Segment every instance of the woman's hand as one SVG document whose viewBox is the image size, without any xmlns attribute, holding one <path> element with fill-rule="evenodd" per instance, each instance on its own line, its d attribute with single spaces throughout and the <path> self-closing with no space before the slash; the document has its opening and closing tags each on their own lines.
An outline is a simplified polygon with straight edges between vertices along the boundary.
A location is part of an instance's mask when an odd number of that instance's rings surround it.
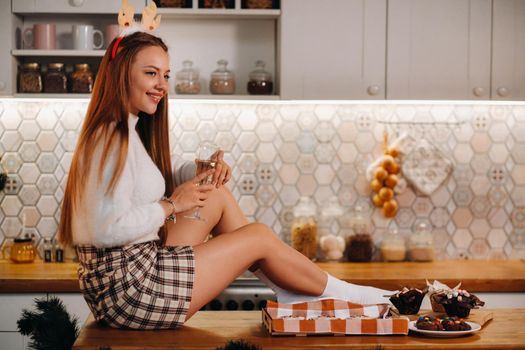
<svg viewBox="0 0 525 350">
<path fill-rule="evenodd" d="M 220 187 L 228 182 L 231 178 L 231 169 L 229 165 L 223 161 L 224 152 L 220 149 L 213 157 L 216 161 L 215 171 L 213 175 L 212 181 L 212 185 L 216 186 L 216 188 L 220 188 Z"/>
<path fill-rule="evenodd" d="M 192 179 L 176 187 L 170 198 L 175 202 L 175 213 L 178 213 L 186 211 L 196 207 L 204 207 L 204 202 L 208 197 L 208 192 L 214 189 L 214 185 L 199 185 L 199 183 L 215 172 L 212 168 L 206 172 L 199 174 Z"/>
</svg>

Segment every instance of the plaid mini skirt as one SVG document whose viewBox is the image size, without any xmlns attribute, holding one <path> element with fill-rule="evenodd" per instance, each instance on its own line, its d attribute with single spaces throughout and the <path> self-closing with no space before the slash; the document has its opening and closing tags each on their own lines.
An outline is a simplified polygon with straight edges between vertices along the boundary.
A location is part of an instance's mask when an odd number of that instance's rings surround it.
<svg viewBox="0 0 525 350">
<path fill-rule="evenodd" d="M 80 263 L 78 273 L 81 291 L 96 320 L 115 328 L 136 329 L 164 329 L 175 328 L 183 324 L 190 305 L 194 278 L 194 255 L 192 246 L 161 247 L 154 240 L 129 246 L 109 248 L 98 248 L 91 246 L 80 246 L 76 248 Z"/>
</svg>

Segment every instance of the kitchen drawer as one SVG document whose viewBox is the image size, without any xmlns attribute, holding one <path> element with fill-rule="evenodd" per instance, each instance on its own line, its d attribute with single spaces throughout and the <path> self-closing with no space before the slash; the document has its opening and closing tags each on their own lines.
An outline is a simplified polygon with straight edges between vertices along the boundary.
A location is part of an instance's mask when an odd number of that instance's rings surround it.
<svg viewBox="0 0 525 350">
<path fill-rule="evenodd" d="M 117 13 L 121 5 L 121 1 L 113 0 L 114 1 L 100 0 L 12 0 L 12 13 L 75 13 L 79 14 L 84 13 L 106 13 L 113 14 Z M 145 0 L 129 0 L 129 3 L 133 5 L 136 13 L 140 13 L 145 5 Z"/>
</svg>

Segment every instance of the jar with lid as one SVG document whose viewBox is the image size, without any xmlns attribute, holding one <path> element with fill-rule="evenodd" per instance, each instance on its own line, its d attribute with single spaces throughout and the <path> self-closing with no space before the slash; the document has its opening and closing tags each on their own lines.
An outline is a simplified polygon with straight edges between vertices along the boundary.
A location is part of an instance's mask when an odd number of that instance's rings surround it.
<svg viewBox="0 0 525 350">
<path fill-rule="evenodd" d="M 198 70 L 192 67 L 193 63 L 191 60 L 186 60 L 182 62 L 183 68 L 179 71 L 176 74 L 175 92 L 178 94 L 199 94 L 201 87 L 199 79 L 199 74 Z"/>
<path fill-rule="evenodd" d="M 211 77 L 209 89 L 212 94 L 234 94 L 235 90 L 235 78 L 234 73 L 226 68 L 228 63 L 226 60 L 221 59 L 217 62 L 218 66 L 216 70 L 212 72 Z"/>
<path fill-rule="evenodd" d="M 67 77 L 65 72 L 63 63 L 51 63 L 47 65 L 47 71 L 44 76 L 44 92 L 49 93 L 67 93 Z"/>
<path fill-rule="evenodd" d="M 16 263 L 30 263 L 34 261 L 36 256 L 36 250 L 33 244 L 33 240 L 29 237 L 23 238 L 15 238 L 12 246 L 4 246 L 4 253 L 5 255 L 5 250 L 10 249 L 9 256 L 12 261 Z"/>
<path fill-rule="evenodd" d="M 268 95 L 272 94 L 273 88 L 273 84 L 271 74 L 265 70 L 265 62 L 259 59 L 256 63 L 256 69 L 252 71 L 249 75 L 249 80 L 247 84 L 247 89 L 249 94 L 256 95 Z"/>
<path fill-rule="evenodd" d="M 79 64 L 74 64 L 74 71 L 71 75 L 71 92 L 76 93 L 91 93 L 93 88 L 93 74 L 91 70 L 90 65 L 86 63 Z"/>
<path fill-rule="evenodd" d="M 19 73 L 19 82 L 18 88 L 20 93 L 38 93 L 42 92 L 43 86 L 42 81 L 42 77 L 40 71 L 40 65 L 37 63 L 31 62 L 33 63 L 26 63 L 21 66 Z"/>
<path fill-rule="evenodd" d="M 318 226 L 315 219 L 316 207 L 312 200 L 308 197 L 301 197 L 298 204 L 293 211 L 294 219 L 292 227 L 291 238 L 292 247 L 307 257 L 312 260 L 316 260 L 317 254 Z"/>
<path fill-rule="evenodd" d="M 339 222 L 344 212 L 343 208 L 340 205 L 337 197 L 333 196 L 328 199 L 321 210 L 319 218 L 319 246 L 321 254 L 320 257 L 323 261 L 331 261 L 333 262 L 342 260 L 346 244 L 344 239 L 340 234 L 340 227 Z"/>
<path fill-rule="evenodd" d="M 384 261 L 392 262 L 405 260 L 406 254 L 406 247 L 405 240 L 399 233 L 398 229 L 395 227 L 391 227 L 388 232 L 383 239 L 380 248 L 382 257 Z"/>
<path fill-rule="evenodd" d="M 4 168 L 1 161 L 2 159 L 1 155 L 0 157 L 0 190 L 1 192 L 4 188 L 7 182 L 7 177 L 8 179 L 7 173 Z"/>
<path fill-rule="evenodd" d="M 410 260 L 415 261 L 432 261 L 434 258 L 434 248 L 433 239 L 430 226 L 423 222 L 417 225 L 415 232 L 410 237 L 408 244 L 408 249 Z"/>
<path fill-rule="evenodd" d="M 354 262 L 367 262 L 371 261 L 373 253 L 373 243 L 371 235 L 371 225 L 369 219 L 366 218 L 362 207 L 356 206 L 352 214 L 351 223 L 353 234 L 349 237 L 347 245 L 346 254 L 348 260 Z"/>
</svg>

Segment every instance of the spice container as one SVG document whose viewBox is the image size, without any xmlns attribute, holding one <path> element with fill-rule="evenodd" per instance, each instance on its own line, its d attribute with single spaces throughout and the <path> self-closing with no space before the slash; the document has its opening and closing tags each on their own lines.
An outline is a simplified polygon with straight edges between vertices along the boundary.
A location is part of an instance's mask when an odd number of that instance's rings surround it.
<svg viewBox="0 0 525 350">
<path fill-rule="evenodd" d="M 67 93 L 67 79 L 66 74 L 64 70 L 64 63 L 51 63 L 47 65 L 47 71 L 44 76 L 44 92 L 49 93 Z"/>
<path fill-rule="evenodd" d="M 317 250 L 318 228 L 315 219 L 316 207 L 309 197 L 301 197 L 298 205 L 293 210 L 294 219 L 292 227 L 291 237 L 292 247 L 307 257 L 312 260 L 316 260 Z"/>
<path fill-rule="evenodd" d="M 83 63 L 81 64 L 75 64 L 75 69 L 71 76 L 71 92 L 78 93 L 91 93 L 93 88 L 93 74 L 88 63 Z"/>
<path fill-rule="evenodd" d="M 170 8 L 181 8 L 185 6 L 185 4 L 186 0 L 159 0 L 158 5 L 159 3 L 159 7 Z"/>
<path fill-rule="evenodd" d="M 13 262 L 18 263 L 30 263 L 34 261 L 36 256 L 36 251 L 33 244 L 33 240 L 28 237 L 24 238 L 15 238 L 14 243 L 10 248 L 10 258 Z"/>
<path fill-rule="evenodd" d="M 333 196 L 324 204 L 319 217 L 319 246 L 321 254 L 320 258 L 324 261 L 333 261 L 333 262 L 342 260 L 346 244 L 344 238 L 340 236 L 340 230 L 339 221 L 344 212 L 343 208 L 340 205 L 337 197 Z"/>
<path fill-rule="evenodd" d="M 361 207 L 357 206 L 354 210 L 351 220 L 351 224 L 353 232 L 353 235 L 349 237 L 346 252 L 347 260 L 355 262 L 367 262 L 371 261 L 373 253 L 373 241 L 370 233 L 371 227 L 369 220 L 365 217 Z"/>
<path fill-rule="evenodd" d="M 248 9 L 272 9 L 273 7 L 273 0 L 245 0 L 245 7 Z"/>
<path fill-rule="evenodd" d="M 6 184 L 7 180 L 7 173 L 4 168 L 1 162 L 2 158 L 0 155 L 0 190 L 1 192 L 4 188 Z"/>
<path fill-rule="evenodd" d="M 183 69 L 176 73 L 175 93 L 180 94 L 199 94 L 201 87 L 199 80 L 199 71 L 192 67 L 193 63 L 191 60 L 186 60 L 182 62 Z"/>
<path fill-rule="evenodd" d="M 228 62 L 222 59 L 217 62 L 218 66 L 216 70 L 212 72 L 211 77 L 209 89 L 212 94 L 233 94 L 235 91 L 235 78 L 233 72 L 232 72 L 226 68 Z"/>
<path fill-rule="evenodd" d="M 204 8 L 223 8 L 221 9 L 228 8 L 233 8 L 234 2 L 234 0 L 200 0 L 199 3 L 199 7 Z"/>
<path fill-rule="evenodd" d="M 42 77 L 40 71 L 40 65 L 37 63 L 26 63 L 21 66 L 19 73 L 19 77 L 18 86 L 19 92 L 24 93 L 38 93 L 42 92 L 43 85 L 42 82 Z"/>
<path fill-rule="evenodd" d="M 431 234 L 431 230 L 429 226 L 425 223 L 420 223 L 417 227 L 415 233 L 411 235 L 408 244 L 408 249 L 410 260 L 415 261 L 432 261 L 434 258 L 434 251 L 433 238 Z"/>
<path fill-rule="evenodd" d="M 273 84 L 271 74 L 264 69 L 265 65 L 264 61 L 258 60 L 256 63 L 256 69 L 249 74 L 249 80 L 247 84 L 247 90 L 249 94 L 256 95 L 268 95 L 272 94 L 273 88 Z"/>
<path fill-rule="evenodd" d="M 380 250 L 384 261 L 392 261 L 390 262 L 399 261 L 403 261 L 406 256 L 406 247 L 405 240 L 398 232 L 397 228 L 391 228 L 387 234 L 384 238 L 381 244 Z"/>
</svg>

